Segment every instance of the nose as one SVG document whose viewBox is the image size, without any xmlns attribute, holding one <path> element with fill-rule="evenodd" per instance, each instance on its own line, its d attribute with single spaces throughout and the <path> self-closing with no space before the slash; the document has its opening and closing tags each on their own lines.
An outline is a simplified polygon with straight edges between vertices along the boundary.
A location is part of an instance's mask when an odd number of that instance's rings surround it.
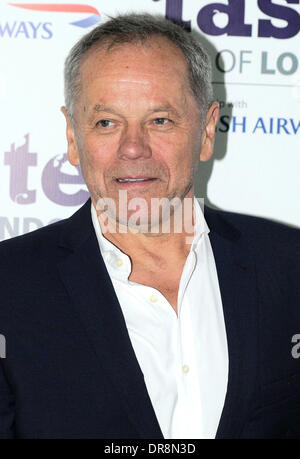
<svg viewBox="0 0 300 459">
<path fill-rule="evenodd" d="M 148 141 L 147 135 L 140 126 L 135 125 L 133 126 L 127 126 L 126 130 L 122 135 L 119 147 L 118 154 L 119 158 L 125 160 L 146 159 L 151 157 L 152 153 L 151 148 Z"/>
</svg>

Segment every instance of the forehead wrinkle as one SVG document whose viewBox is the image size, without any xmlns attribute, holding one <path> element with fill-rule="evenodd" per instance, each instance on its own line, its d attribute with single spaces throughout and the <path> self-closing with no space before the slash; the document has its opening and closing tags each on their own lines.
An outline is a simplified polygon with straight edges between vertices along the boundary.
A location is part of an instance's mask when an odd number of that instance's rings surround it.
<svg viewBox="0 0 300 459">
<path fill-rule="evenodd" d="M 118 78 L 118 82 L 134 83 L 135 84 L 149 85 L 153 82 L 151 81 L 146 81 L 138 80 L 130 78 Z M 146 74 L 143 75 L 151 76 L 153 80 L 153 75 L 149 73 L 149 74 L 144 73 Z"/>
<path fill-rule="evenodd" d="M 158 83 L 161 74 L 165 77 L 165 73 L 161 67 L 155 69 L 157 73 L 151 71 L 154 69 L 144 69 L 143 74 L 135 75 L 137 69 L 133 62 L 127 62 L 124 67 L 121 68 L 115 65 L 112 66 L 112 60 L 103 66 L 103 61 L 101 71 L 96 80 L 100 79 L 108 79 L 111 81 L 116 79 L 118 83 L 131 84 L 135 84 L 141 87 L 148 88 L 152 85 Z M 179 82 L 179 86 L 177 90 L 179 93 L 179 97 L 176 97 L 177 101 L 182 107 L 185 112 L 188 107 L 186 93 L 190 93 L 193 98 L 194 95 L 191 89 L 186 67 L 187 65 L 184 59 L 183 61 L 184 65 L 180 69 L 179 73 L 181 77 Z M 87 68 L 88 61 L 93 62 L 93 57 L 98 61 L 102 53 L 101 50 L 99 54 L 97 52 L 82 63 L 80 70 L 81 76 L 81 82 L 94 83 L 95 68 Z M 143 53 L 147 54 L 147 48 L 143 47 L 138 48 L 139 53 Z M 105 59 L 109 55 L 116 59 L 114 52 L 110 53 L 104 53 Z M 177 60 L 172 59 L 173 63 L 177 68 Z M 98 107 L 96 113 L 104 109 L 99 107 Z M 174 73 L 174 67 L 171 72 Z M 135 50 L 138 50 L 135 45 Z M 119 72 L 122 70 L 123 74 Z M 126 48 L 124 50 L 126 53 Z"/>
<path fill-rule="evenodd" d="M 167 69 L 174 73 L 179 73 L 183 76 L 187 73 L 188 68 L 186 60 L 181 50 L 175 45 L 167 39 L 163 37 L 155 37 L 147 43 L 129 43 L 114 47 L 113 51 L 104 47 L 99 49 L 93 47 L 88 51 L 81 62 L 80 70 L 81 78 L 92 60 L 93 64 L 93 69 L 89 71 L 94 75 L 95 66 L 100 66 L 102 75 L 104 78 L 107 70 L 109 73 L 109 77 L 119 74 L 120 68 L 118 62 L 120 58 L 120 53 L 124 58 L 128 54 L 129 58 L 122 69 L 124 71 L 130 73 L 136 69 L 140 70 L 140 66 L 132 56 L 132 50 L 137 56 L 138 62 L 140 57 L 147 57 L 149 52 L 164 51 L 165 55 L 160 57 L 164 60 L 159 65 L 155 67 L 155 70 L 165 75 Z M 152 64 L 149 69 L 144 69 L 144 74 L 153 77 L 152 68 Z M 127 81 L 126 75 L 122 81 Z M 142 81 L 141 84 L 148 84 Z M 166 51 L 165 47 L 170 48 Z M 172 59 L 169 58 L 171 54 Z M 107 61 L 108 56 L 109 60 Z"/>
</svg>

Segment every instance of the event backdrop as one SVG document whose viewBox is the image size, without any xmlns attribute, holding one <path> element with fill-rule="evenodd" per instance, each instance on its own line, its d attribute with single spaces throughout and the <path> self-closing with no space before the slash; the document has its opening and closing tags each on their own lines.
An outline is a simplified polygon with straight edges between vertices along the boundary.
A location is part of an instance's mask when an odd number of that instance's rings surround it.
<svg viewBox="0 0 300 459">
<path fill-rule="evenodd" d="M 122 0 L 50 1 L 2 0 L 0 6 L 0 102 L 1 106 L 0 181 L 0 240 L 24 233 L 70 215 L 89 197 L 79 170 L 68 163 L 66 153 L 65 122 L 59 108 L 63 105 L 63 63 L 70 47 L 94 26 L 107 20 L 108 16 L 131 11 L 161 14 L 180 24 L 203 40 L 212 59 L 215 96 L 221 107 L 214 158 L 209 162 L 200 164 L 195 193 L 198 198 L 203 197 L 209 205 L 223 209 L 266 217 L 300 227 L 300 147 L 300 71 L 299 67 L 300 51 L 299 29 L 300 0 Z"/>
</svg>

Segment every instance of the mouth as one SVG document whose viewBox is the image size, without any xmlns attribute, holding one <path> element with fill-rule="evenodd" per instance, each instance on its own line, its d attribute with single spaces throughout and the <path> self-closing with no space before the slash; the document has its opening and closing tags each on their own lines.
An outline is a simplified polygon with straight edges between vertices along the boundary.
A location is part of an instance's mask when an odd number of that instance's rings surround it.
<svg viewBox="0 0 300 459">
<path fill-rule="evenodd" d="M 159 179 L 152 177 L 144 177 L 138 176 L 140 177 L 123 177 L 115 178 L 115 181 L 122 186 L 130 187 L 135 186 L 143 186 L 148 185 L 154 182 Z"/>
</svg>

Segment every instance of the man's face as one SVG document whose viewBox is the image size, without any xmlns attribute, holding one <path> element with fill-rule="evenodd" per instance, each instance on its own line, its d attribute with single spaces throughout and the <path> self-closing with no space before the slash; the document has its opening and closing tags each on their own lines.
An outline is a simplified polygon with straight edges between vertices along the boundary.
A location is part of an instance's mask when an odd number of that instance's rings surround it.
<svg viewBox="0 0 300 459">
<path fill-rule="evenodd" d="M 113 199 L 118 209 L 120 190 L 126 190 L 128 199 L 137 197 L 146 199 L 149 210 L 151 198 L 193 197 L 193 182 L 202 147 L 206 137 L 201 131 L 201 119 L 198 105 L 191 91 L 189 83 L 187 65 L 181 51 L 165 38 L 155 37 L 145 44 L 127 44 L 115 47 L 108 51 L 91 50 L 81 63 L 81 91 L 76 107 L 74 130 L 68 118 L 67 134 L 69 145 L 69 160 L 74 165 L 80 164 L 83 175 L 95 205 L 100 197 Z"/>
</svg>

